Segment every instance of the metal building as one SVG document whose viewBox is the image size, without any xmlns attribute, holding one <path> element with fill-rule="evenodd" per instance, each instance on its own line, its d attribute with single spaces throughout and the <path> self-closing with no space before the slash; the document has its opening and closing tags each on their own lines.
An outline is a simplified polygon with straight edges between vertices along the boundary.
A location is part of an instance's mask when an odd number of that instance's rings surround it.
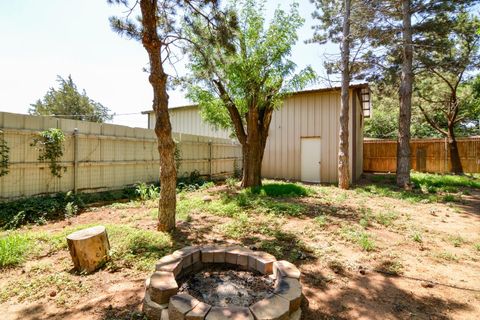
<svg viewBox="0 0 480 320">
<path fill-rule="evenodd" d="M 273 178 L 295 180 L 318 183 L 323 182 L 331 183 L 337 181 L 338 177 L 337 161 L 339 137 L 340 89 L 336 87 L 296 92 L 285 99 L 282 107 L 273 113 L 262 166 L 262 176 L 266 178 Z M 369 84 L 358 84 L 350 86 L 349 147 L 350 171 L 355 180 L 362 174 L 363 160 L 363 134 L 364 118 L 369 117 L 371 112 Z M 226 138 L 231 134 L 225 130 L 218 130 L 203 121 L 196 105 L 172 108 L 170 112 L 173 132 L 222 138 Z M 149 129 L 154 127 L 153 111 L 147 111 L 149 118 Z"/>
</svg>

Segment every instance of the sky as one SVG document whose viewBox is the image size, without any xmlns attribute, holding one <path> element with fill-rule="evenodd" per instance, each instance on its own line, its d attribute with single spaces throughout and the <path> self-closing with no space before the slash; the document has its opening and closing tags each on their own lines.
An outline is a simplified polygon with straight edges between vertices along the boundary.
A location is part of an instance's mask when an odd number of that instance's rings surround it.
<svg viewBox="0 0 480 320">
<path fill-rule="evenodd" d="M 0 1 L 0 111 L 26 114 L 31 104 L 45 95 L 49 88 L 56 87 L 57 74 L 65 78 L 70 74 L 80 90 L 85 89 L 89 97 L 109 108 L 116 116 L 109 122 L 136 127 L 147 127 L 147 117 L 139 112 L 151 109 L 153 93 L 148 80 L 148 74 L 142 70 L 148 65 L 148 57 L 141 43 L 121 37 L 110 29 L 108 18 L 113 15 L 124 15 L 125 8 L 108 5 L 106 0 L 50 0 L 46 1 L 30 0 Z M 334 53 L 337 47 L 303 43 L 313 35 L 311 27 L 314 23 L 310 13 L 315 9 L 309 0 L 299 0 L 301 16 L 307 21 L 299 31 L 299 40 L 293 49 L 291 58 L 298 66 L 298 70 L 310 64 L 319 75 L 323 73 L 323 61 L 326 53 Z M 277 5 L 287 9 L 291 1 L 267 0 L 266 12 L 267 18 L 271 17 Z M 177 90 L 169 92 L 171 106 L 188 104 L 183 92 Z M 178 70 L 183 70 L 185 59 L 179 62 Z"/>
</svg>

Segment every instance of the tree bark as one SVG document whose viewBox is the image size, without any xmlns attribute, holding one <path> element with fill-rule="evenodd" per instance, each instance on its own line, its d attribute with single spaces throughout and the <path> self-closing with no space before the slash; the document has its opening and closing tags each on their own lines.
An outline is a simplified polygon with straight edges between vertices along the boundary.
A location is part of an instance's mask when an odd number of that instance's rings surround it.
<svg viewBox="0 0 480 320">
<path fill-rule="evenodd" d="M 342 189 L 348 189 L 350 181 L 349 162 L 349 132 L 348 128 L 349 116 L 349 94 L 350 72 L 349 68 L 350 50 L 350 10 L 351 0 L 345 0 L 344 3 L 343 28 L 342 49 L 342 62 L 341 60 L 342 70 L 341 99 L 340 118 L 339 142 L 338 165 L 338 186 Z"/>
<path fill-rule="evenodd" d="M 150 73 L 149 80 L 153 89 L 153 108 L 156 117 L 155 132 L 157 136 L 159 156 L 160 156 L 160 192 L 158 222 L 157 229 L 160 231 L 172 231 L 175 227 L 176 199 L 176 181 L 177 175 L 174 155 L 175 145 L 171 133 L 171 126 L 168 109 L 167 76 L 163 68 L 163 63 L 161 55 L 163 44 L 157 32 L 157 0 L 141 0 L 140 4 L 142 15 L 142 22 L 143 28 L 142 39 L 142 43 L 148 54 L 150 65 Z"/>
<path fill-rule="evenodd" d="M 457 143 L 454 131 L 453 125 L 449 125 L 447 138 L 450 155 L 450 171 L 456 174 L 463 174 L 463 168 L 461 162 Z"/>
<path fill-rule="evenodd" d="M 245 143 L 242 144 L 243 166 L 242 188 L 253 187 L 257 187 L 261 186 L 261 170 L 265 147 L 272 115 L 273 113 L 273 108 L 267 107 L 260 109 L 256 105 L 252 105 L 247 115 L 247 133 Z"/>
<path fill-rule="evenodd" d="M 403 43 L 403 57 L 400 92 L 400 102 L 399 127 L 397 145 L 397 185 L 400 187 L 410 189 L 410 135 L 411 113 L 412 88 L 413 84 L 413 72 L 412 68 L 413 60 L 412 35 L 410 0 L 402 0 L 403 31 L 402 33 Z"/>
</svg>

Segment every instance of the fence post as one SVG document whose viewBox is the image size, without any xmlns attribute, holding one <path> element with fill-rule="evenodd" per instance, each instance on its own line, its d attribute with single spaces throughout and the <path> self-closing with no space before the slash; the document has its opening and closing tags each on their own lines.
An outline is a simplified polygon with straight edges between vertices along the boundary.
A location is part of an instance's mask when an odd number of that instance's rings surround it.
<svg viewBox="0 0 480 320">
<path fill-rule="evenodd" d="M 444 142 L 444 151 L 445 155 L 444 166 L 444 173 L 448 173 L 449 172 L 448 167 L 448 150 L 447 141 L 447 137 L 445 137 Z"/>
<path fill-rule="evenodd" d="M 78 130 L 79 129 L 75 128 L 73 133 L 74 145 L 74 178 L 73 189 L 75 194 L 77 193 L 78 175 Z"/>
<path fill-rule="evenodd" d="M 212 178 L 212 152 L 213 154 L 212 149 L 212 142 L 210 139 L 208 143 L 209 153 L 209 159 L 208 157 L 209 165 L 209 175 L 210 181 Z"/>
</svg>

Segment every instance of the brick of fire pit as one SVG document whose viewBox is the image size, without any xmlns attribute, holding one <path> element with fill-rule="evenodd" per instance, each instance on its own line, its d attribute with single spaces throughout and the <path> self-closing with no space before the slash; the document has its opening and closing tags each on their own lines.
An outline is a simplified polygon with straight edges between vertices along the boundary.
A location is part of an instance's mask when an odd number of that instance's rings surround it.
<svg viewBox="0 0 480 320">
<path fill-rule="evenodd" d="M 259 301 L 251 306 L 250 309 L 254 316 L 256 320 L 289 320 L 289 301 L 277 295 L 273 294 L 266 298 Z"/>
<path fill-rule="evenodd" d="M 187 268 L 188 267 L 194 263 L 200 261 L 200 247 L 196 246 L 188 246 L 181 249 L 175 251 L 172 255 L 181 257 L 183 261 L 183 268 Z"/>
<path fill-rule="evenodd" d="M 171 297 L 169 303 L 168 308 L 169 320 L 185 320 L 186 314 L 198 305 L 201 302 L 190 295 L 182 293 L 184 294 L 178 294 Z"/>
<path fill-rule="evenodd" d="M 171 254 L 163 257 L 157 261 L 156 266 L 156 271 L 161 271 L 172 272 L 176 278 L 180 272 L 181 272 L 183 264 L 183 260 L 182 260 L 181 256 Z"/>
<path fill-rule="evenodd" d="M 159 304 L 164 304 L 168 303 L 171 296 L 175 295 L 178 291 L 178 285 L 172 272 L 160 271 L 155 271 L 146 282 L 147 288 L 147 292 L 150 296 L 151 300 Z"/>
<path fill-rule="evenodd" d="M 253 269 L 258 271 L 263 274 L 272 274 L 273 270 L 273 264 L 276 260 L 276 258 L 272 255 L 265 252 L 258 251 L 256 252 L 251 252 L 249 255 L 249 260 L 248 264 L 250 269 Z"/>
<path fill-rule="evenodd" d="M 169 306 L 168 305 L 167 303 L 163 304 L 159 304 L 151 300 L 150 294 L 146 291 L 145 296 L 143 303 L 143 307 L 142 311 L 148 318 L 155 319 L 163 319 L 162 316 L 162 311 L 167 310 L 165 309 Z"/>
<path fill-rule="evenodd" d="M 250 249 L 239 246 L 230 246 L 232 247 L 227 247 L 226 250 L 225 262 L 230 264 L 237 265 L 245 267 L 248 267 L 248 257 L 250 252 L 252 252 Z"/>
<path fill-rule="evenodd" d="M 255 320 L 252 314 L 248 308 L 242 307 L 231 306 L 229 307 L 212 307 L 210 311 L 206 316 L 205 320 Z"/>
<path fill-rule="evenodd" d="M 205 246 L 201 248 L 201 259 L 203 263 L 225 263 L 225 253 L 226 249 L 225 247 L 215 246 Z"/>
<path fill-rule="evenodd" d="M 274 277 L 278 279 L 280 277 L 288 277 L 298 279 L 300 278 L 300 272 L 295 265 L 287 261 L 283 260 L 279 261 L 277 261 L 273 263 L 273 273 Z"/>
<path fill-rule="evenodd" d="M 283 277 L 277 278 L 277 280 L 274 292 L 275 294 L 280 296 L 285 299 L 289 302 L 289 308 L 291 314 L 299 308 L 301 303 L 302 293 L 302 289 L 300 283 L 298 279 Z"/>
<path fill-rule="evenodd" d="M 185 319 L 188 320 L 203 320 L 209 311 L 210 311 L 211 307 L 210 305 L 203 302 L 199 302 L 195 307 L 186 314 Z"/>
</svg>

